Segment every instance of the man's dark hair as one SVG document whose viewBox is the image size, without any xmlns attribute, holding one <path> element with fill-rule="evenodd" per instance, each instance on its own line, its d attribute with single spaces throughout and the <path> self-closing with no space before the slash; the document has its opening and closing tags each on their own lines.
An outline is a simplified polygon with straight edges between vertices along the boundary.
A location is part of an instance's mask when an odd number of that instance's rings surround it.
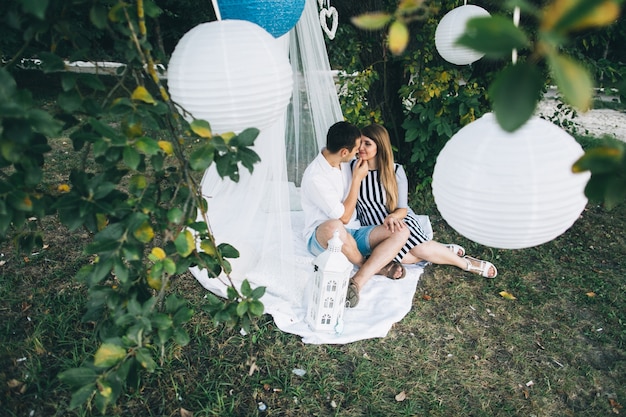
<svg viewBox="0 0 626 417">
<path fill-rule="evenodd" d="M 360 129 L 349 122 L 341 121 L 332 125 L 328 130 L 326 147 L 329 152 L 334 153 L 339 152 L 343 147 L 351 151 L 356 146 L 356 142 L 361 136 Z"/>
</svg>

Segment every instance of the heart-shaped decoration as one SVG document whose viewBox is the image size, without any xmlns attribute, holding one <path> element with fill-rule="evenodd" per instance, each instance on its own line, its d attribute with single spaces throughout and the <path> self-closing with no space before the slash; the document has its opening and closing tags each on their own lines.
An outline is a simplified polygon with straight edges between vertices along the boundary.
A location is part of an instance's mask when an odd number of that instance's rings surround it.
<svg viewBox="0 0 626 417">
<path fill-rule="evenodd" d="M 338 24 L 338 13 L 335 7 L 332 6 L 327 9 L 320 9 L 320 23 L 323 30 L 325 32 L 329 39 L 333 40 L 335 36 L 337 30 Z M 329 29 L 328 25 L 329 18 L 331 21 L 331 25 Z"/>
</svg>

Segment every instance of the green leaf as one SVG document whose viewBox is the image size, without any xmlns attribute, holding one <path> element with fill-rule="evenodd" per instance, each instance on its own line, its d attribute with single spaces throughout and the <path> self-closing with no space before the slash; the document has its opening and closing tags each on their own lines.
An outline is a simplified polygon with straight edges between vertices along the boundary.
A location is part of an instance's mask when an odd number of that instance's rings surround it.
<svg viewBox="0 0 626 417">
<path fill-rule="evenodd" d="M 367 30 L 379 30 L 383 28 L 391 21 L 392 17 L 389 13 L 381 12 L 372 12 L 368 13 L 365 13 L 358 16 L 355 16 L 350 19 L 353 24 L 360 29 Z"/>
<path fill-rule="evenodd" d="M 184 213 L 180 208 L 176 207 L 175 207 L 171 209 L 170 209 L 167 214 L 168 221 L 175 224 L 179 224 L 183 221 L 184 217 Z"/>
<path fill-rule="evenodd" d="M 82 104 L 82 100 L 79 94 L 75 90 L 71 90 L 66 92 L 62 92 L 58 97 L 57 103 L 62 109 L 68 113 L 72 113 L 80 109 Z"/>
<path fill-rule="evenodd" d="M 156 363 L 153 358 L 150 351 L 146 348 L 141 348 L 137 349 L 136 354 L 136 359 L 143 368 L 149 372 L 153 372 L 157 367 Z"/>
<path fill-rule="evenodd" d="M 194 133 L 203 138 L 212 138 L 212 133 L 211 128 L 209 122 L 200 119 L 196 119 L 191 122 L 190 127 Z"/>
<path fill-rule="evenodd" d="M 73 392 L 71 398 L 69 406 L 70 411 L 77 408 L 89 400 L 90 397 L 97 391 L 95 382 L 81 387 L 77 390 Z"/>
<path fill-rule="evenodd" d="M 58 378 L 63 382 L 73 388 L 81 387 L 87 384 L 93 383 L 96 379 L 98 375 L 93 369 L 84 367 L 77 368 L 72 368 L 62 372 L 58 374 Z"/>
<path fill-rule="evenodd" d="M 81 84 L 86 86 L 94 90 L 99 91 L 104 91 L 106 88 L 102 81 L 101 81 L 99 77 L 93 74 L 79 74 L 78 80 Z"/>
<path fill-rule="evenodd" d="M 153 326 L 154 326 L 160 330 L 164 330 L 172 327 L 173 323 L 172 319 L 169 315 L 162 313 L 157 313 L 152 316 L 152 322 Z"/>
<path fill-rule="evenodd" d="M 103 343 L 96 352 L 94 356 L 94 365 L 98 367 L 102 367 L 106 368 L 114 365 L 123 360 L 126 355 L 126 350 L 122 347 L 114 344 L 108 343 Z"/>
<path fill-rule="evenodd" d="M 493 109 L 497 120 L 500 126 L 506 131 L 511 132 L 522 126 L 533 114 L 540 96 L 543 85 L 542 75 L 535 66 L 527 63 L 519 63 L 508 67 L 499 73 L 489 89 L 489 95 L 493 103 Z"/>
<path fill-rule="evenodd" d="M 265 294 L 266 288 L 267 287 L 262 286 L 258 286 L 260 287 L 257 287 L 252 291 L 251 298 L 255 299 L 253 300 L 257 300 L 259 299 Z"/>
<path fill-rule="evenodd" d="M 141 137 L 136 141 L 135 146 L 137 150 L 147 155 L 153 155 L 157 154 L 160 150 L 160 148 L 157 141 L 153 139 L 146 137 Z"/>
<path fill-rule="evenodd" d="M 258 137 L 260 131 L 256 128 L 247 128 L 239 134 L 236 138 L 236 142 L 241 146 L 251 146 L 254 144 L 254 140 Z"/>
<path fill-rule="evenodd" d="M 560 91 L 563 95 L 564 101 L 583 112 L 589 110 L 591 106 L 593 97 L 593 82 L 589 73 L 581 64 L 566 56 L 556 53 L 548 54 L 548 62 L 555 81 Z"/>
<path fill-rule="evenodd" d="M 246 297 L 250 297 L 252 294 L 252 290 L 249 281 L 246 279 L 244 279 L 241 285 L 241 289 L 240 290 L 242 295 Z"/>
<path fill-rule="evenodd" d="M 255 300 L 255 301 L 250 302 L 249 306 L 249 310 L 251 314 L 257 317 L 260 317 L 264 312 L 264 305 L 260 302 Z"/>
<path fill-rule="evenodd" d="M 236 312 L 239 317 L 243 317 L 246 313 L 248 310 L 249 303 L 247 301 L 243 300 L 244 301 L 240 301 L 237 305 Z"/>
<path fill-rule="evenodd" d="M 193 310 L 185 306 L 181 306 L 172 317 L 174 327 L 177 328 L 186 323 L 192 318 L 193 314 Z"/>
<path fill-rule="evenodd" d="M 40 20 L 44 20 L 47 6 L 48 8 L 49 0 L 22 0 L 22 10 L 26 13 L 32 14 Z"/>
<path fill-rule="evenodd" d="M 190 340 L 190 338 L 188 334 L 184 329 L 180 328 L 176 328 L 175 330 L 174 328 L 174 340 L 177 344 L 181 346 L 185 346 L 189 344 Z"/>
<path fill-rule="evenodd" d="M 223 243 L 218 245 L 218 249 L 219 249 L 223 257 L 230 258 L 237 258 L 241 255 L 240 254 L 236 248 L 235 248 L 231 245 L 227 243 Z"/>
<path fill-rule="evenodd" d="M 470 48 L 483 53 L 488 57 L 495 58 L 506 57 L 510 57 L 513 49 L 523 49 L 531 44 L 526 34 L 520 29 L 514 25 L 511 19 L 499 16 L 473 18 L 469 20 L 464 34 L 458 39 L 456 43 Z"/>
<path fill-rule="evenodd" d="M 133 148 L 129 146 L 126 146 L 123 151 L 123 159 L 125 164 L 131 169 L 136 170 L 141 160 L 140 154 Z"/>
<path fill-rule="evenodd" d="M 573 164 L 572 171 L 577 173 L 588 171 L 601 174 L 614 172 L 619 166 L 624 156 L 624 149 L 605 146 L 588 149 L 584 152 L 586 153 Z"/>
<path fill-rule="evenodd" d="M 210 166 L 214 159 L 215 149 L 211 144 L 207 144 L 195 150 L 190 156 L 189 161 L 191 169 L 195 171 L 204 171 Z"/>
<path fill-rule="evenodd" d="M 138 240 L 143 243 L 148 243 L 154 238 L 155 234 L 153 229 L 149 222 L 145 221 L 147 222 L 142 223 L 138 228 L 133 231 L 133 236 Z"/>
<path fill-rule="evenodd" d="M 195 249 L 195 240 L 193 234 L 189 230 L 185 230 L 178 235 L 175 240 L 174 243 L 178 253 L 183 257 L 189 256 Z"/>
<path fill-rule="evenodd" d="M 96 4 L 91 7 L 89 15 L 90 20 L 95 27 L 99 29 L 106 29 L 108 21 L 107 14 L 108 12 L 105 7 L 101 4 Z"/>
<path fill-rule="evenodd" d="M 180 298 L 173 294 L 170 294 L 166 299 L 165 303 L 166 311 L 170 313 L 173 313 L 177 311 L 181 308 L 186 306 L 186 301 Z"/>
</svg>

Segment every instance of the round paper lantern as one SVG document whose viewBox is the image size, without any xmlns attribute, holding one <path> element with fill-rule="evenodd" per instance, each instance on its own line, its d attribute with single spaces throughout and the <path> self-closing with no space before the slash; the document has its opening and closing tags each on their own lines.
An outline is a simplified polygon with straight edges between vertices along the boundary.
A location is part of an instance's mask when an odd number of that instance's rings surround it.
<svg viewBox="0 0 626 417">
<path fill-rule="evenodd" d="M 493 114 L 489 113 L 463 128 L 448 141 L 437 158 L 433 175 L 432 192 L 439 211 L 451 227 L 469 239 L 487 246 L 506 249 L 517 249 L 535 246 L 552 240 L 567 230 L 577 219 L 587 203 L 584 188 L 590 176 L 589 172 L 574 174 L 571 169 L 573 163 L 583 154 L 583 150 L 573 137 L 546 120 L 535 116 L 513 133 L 506 132 L 498 124 Z"/>
<path fill-rule="evenodd" d="M 263 28 L 275 37 L 278 38 L 293 28 L 300 18 L 304 8 L 305 0 L 218 0 L 219 11 L 223 19 L 229 19 L 246 20 L 255 23 Z"/>
<path fill-rule="evenodd" d="M 436 29 L 435 36 L 435 46 L 442 58 L 451 63 L 458 65 L 465 65 L 470 64 L 480 59 L 484 54 L 469 48 L 455 44 L 464 32 L 466 28 L 467 21 L 476 17 L 481 17 L 490 16 L 489 12 L 482 8 L 474 5 L 463 5 L 452 10 L 445 15 L 439 23 Z"/>
<path fill-rule="evenodd" d="M 168 88 L 173 101 L 196 118 L 208 120 L 214 133 L 239 132 L 249 127 L 263 129 L 272 125 L 286 110 L 292 94 L 292 69 L 287 55 L 278 41 L 256 24 L 240 20 L 223 20 L 200 24 L 189 31 L 180 40 L 171 56 L 168 69 Z"/>
</svg>

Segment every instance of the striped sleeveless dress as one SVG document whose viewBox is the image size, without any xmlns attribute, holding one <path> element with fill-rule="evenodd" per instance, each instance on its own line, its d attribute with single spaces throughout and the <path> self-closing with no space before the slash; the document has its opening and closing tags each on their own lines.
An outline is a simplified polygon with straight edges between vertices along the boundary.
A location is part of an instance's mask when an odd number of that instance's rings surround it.
<svg viewBox="0 0 626 417">
<path fill-rule="evenodd" d="M 380 182 L 378 170 L 370 170 L 368 174 L 363 180 L 360 187 L 356 209 L 358 219 L 362 225 L 367 226 L 383 224 L 384 219 L 390 214 L 385 205 L 386 201 L 386 194 Z M 410 235 L 406 243 L 395 258 L 398 262 L 415 246 L 430 240 L 418 222 L 412 209 L 406 203 L 407 197 L 405 192 L 405 196 L 399 195 L 399 207 L 407 208 L 408 211 L 404 221 L 410 231 Z M 403 169 L 400 164 L 394 163 L 397 181 L 399 185 L 403 184 L 407 184 L 405 187 L 399 187 L 400 190 L 408 188 L 407 179 Z M 352 168 L 355 161 L 351 161 Z"/>
</svg>

